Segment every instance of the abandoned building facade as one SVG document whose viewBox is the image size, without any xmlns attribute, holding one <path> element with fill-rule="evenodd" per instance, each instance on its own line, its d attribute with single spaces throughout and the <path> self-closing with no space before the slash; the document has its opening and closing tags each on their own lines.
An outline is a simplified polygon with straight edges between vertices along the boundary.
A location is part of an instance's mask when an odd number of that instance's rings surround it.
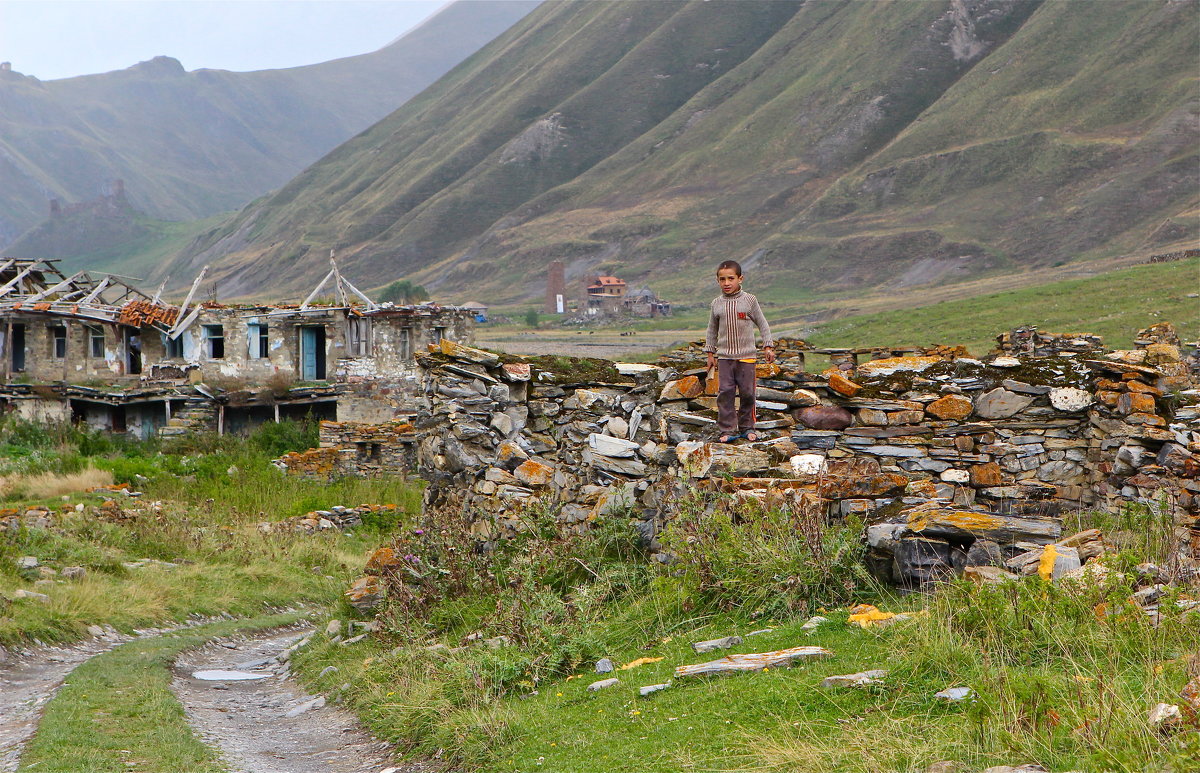
<svg viewBox="0 0 1200 773">
<path fill-rule="evenodd" d="M 191 303 L 203 273 L 181 307 L 162 302 L 111 276 L 95 277 L 83 271 L 66 278 L 53 261 L 5 259 L 0 262 L 0 399 L 7 411 L 38 421 L 84 421 L 98 428 L 140 436 L 179 434 L 195 429 L 233 429 L 263 421 L 310 415 L 316 418 L 386 421 L 404 413 L 407 395 L 414 391 L 415 353 L 444 339 L 470 342 L 475 314 L 457 307 L 377 305 L 333 269 L 304 303 L 288 305 L 224 305 L 213 302 Z M 331 303 L 313 301 L 323 289 L 334 297 Z"/>
</svg>

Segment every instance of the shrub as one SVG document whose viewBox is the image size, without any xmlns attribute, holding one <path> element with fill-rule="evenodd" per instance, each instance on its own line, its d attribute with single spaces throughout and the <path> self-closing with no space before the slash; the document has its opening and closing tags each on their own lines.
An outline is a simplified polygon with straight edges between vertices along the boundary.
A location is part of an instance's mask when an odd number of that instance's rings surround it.
<svg viewBox="0 0 1200 773">
<path fill-rule="evenodd" d="M 680 515 L 670 524 L 660 539 L 677 560 L 677 565 L 699 602 L 719 611 L 739 609 L 752 615 L 789 616 L 806 613 L 817 606 L 836 606 L 857 598 L 874 585 L 864 566 L 861 521 L 852 518 L 831 521 L 815 506 L 789 506 L 766 508 L 753 503 L 737 504 L 730 498 L 693 492 L 683 500 Z"/>
<path fill-rule="evenodd" d="M 255 429 L 249 436 L 248 441 L 253 448 L 273 458 L 280 456 L 290 451 L 300 451 L 317 446 L 319 442 L 318 431 L 319 423 L 314 420 L 294 421 L 287 420 L 274 423 L 268 422 Z"/>
</svg>

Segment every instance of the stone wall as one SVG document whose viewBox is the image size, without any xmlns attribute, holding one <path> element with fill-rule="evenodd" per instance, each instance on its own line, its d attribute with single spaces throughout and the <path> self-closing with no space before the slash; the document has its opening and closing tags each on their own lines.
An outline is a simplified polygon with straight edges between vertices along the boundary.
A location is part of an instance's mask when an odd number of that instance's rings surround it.
<svg viewBox="0 0 1200 773">
<path fill-rule="evenodd" d="M 997 542 L 1010 557 L 1029 546 L 1059 540 L 1064 509 L 1142 506 L 1171 508 L 1182 527 L 1194 527 L 1200 500 L 1200 391 L 1179 388 L 1188 378 L 1178 347 L 1157 337 L 1143 348 L 1121 352 L 1087 349 L 1045 357 L 998 353 L 981 362 L 942 346 L 933 354 L 880 359 L 814 374 L 794 365 L 803 358 L 804 342 L 787 342 L 778 366 L 758 366 L 760 443 L 734 445 L 715 443 L 715 385 L 699 364 L 678 353 L 656 367 L 571 358 L 517 358 L 447 343 L 417 359 L 424 375 L 425 406 L 417 418 L 416 466 L 427 481 L 426 506 L 465 515 L 481 539 L 492 540 L 521 527 L 521 513 L 534 504 L 553 509 L 564 528 L 583 531 L 598 514 L 615 509 L 631 512 L 650 545 L 688 488 L 725 491 L 739 498 L 822 509 L 834 517 L 856 514 L 866 519 L 876 568 L 896 582 L 918 582 L 955 564 L 979 538 Z M 919 562 L 904 560 L 919 540 Z"/>
<path fill-rule="evenodd" d="M 281 470 L 303 477 L 317 479 L 346 476 L 368 476 L 405 473 L 416 467 L 414 427 L 411 423 L 396 420 L 377 424 L 329 421 L 322 421 L 319 428 L 319 447 L 301 452 L 290 452 L 274 462 Z"/>
</svg>

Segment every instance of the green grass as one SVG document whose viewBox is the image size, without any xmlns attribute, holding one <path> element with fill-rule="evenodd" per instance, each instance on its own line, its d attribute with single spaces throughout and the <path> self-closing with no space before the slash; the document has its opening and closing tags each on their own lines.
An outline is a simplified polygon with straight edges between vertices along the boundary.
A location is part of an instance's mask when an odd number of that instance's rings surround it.
<svg viewBox="0 0 1200 773">
<path fill-rule="evenodd" d="M 382 632 L 350 649 L 321 636 L 292 662 L 312 689 L 335 692 L 376 733 L 419 757 L 441 751 L 445 759 L 481 773 L 545 770 L 567 773 L 700 770 L 918 772 L 939 760 L 958 760 L 973 769 L 1035 760 L 1053 770 L 1129 771 L 1182 771 L 1200 748 L 1200 733 L 1157 734 L 1146 727 L 1145 714 L 1159 700 L 1170 702 L 1198 667 L 1194 644 L 1200 634 L 1200 613 L 1179 614 L 1172 602 L 1189 588 L 1172 589 L 1158 627 L 1129 602 L 1133 564 L 1147 560 L 1163 562 L 1179 546 L 1169 541 L 1169 517 L 1159 512 L 1075 515 L 1067 526 L 1073 530 L 1098 526 L 1120 551 L 1105 559 L 1113 574 L 1092 586 L 1073 589 L 1032 578 L 1001 588 L 952 583 L 929 595 L 894 596 L 864 577 L 857 524 L 829 525 L 811 515 L 732 510 L 724 500 L 693 495 L 680 502 L 686 514 L 661 538 L 679 561 L 655 572 L 631 542 L 621 517 L 607 517 L 589 537 L 557 537 L 542 516 L 531 512 L 522 536 L 483 556 L 462 549 L 470 538 L 464 525 L 427 513 L 423 530 L 399 533 L 392 547 L 410 557 L 403 583 L 390 579 L 390 599 L 377 617 Z M 780 670 L 705 679 L 674 679 L 674 687 L 643 700 L 636 688 L 672 681 L 674 667 L 718 658 L 691 652 L 691 642 L 764 630 L 730 652 L 761 652 L 801 645 L 828 646 L 834 656 Z M 916 611 L 916 617 L 888 628 L 864 630 L 847 624 L 848 604 L 866 598 L 886 611 Z M 863 690 L 819 688 L 822 677 L 879 668 L 890 671 L 886 684 Z M 622 665 L 645 657 L 662 659 L 616 674 L 618 686 L 589 694 L 600 656 Z M 950 686 L 970 686 L 976 699 L 948 705 L 933 694 Z M 832 620 L 810 636 L 799 629 L 814 611 Z M 507 644 L 494 648 L 470 639 L 507 636 Z M 331 610 L 338 617 L 354 616 L 345 606 Z"/>
<path fill-rule="evenodd" d="M 49 705 L 36 733 L 22 755 L 20 771 L 55 771 L 59 773 L 122 773 L 131 769 L 153 773 L 220 773 L 226 770 L 215 751 L 196 738 L 188 725 L 183 709 L 170 689 L 170 665 L 178 654 L 214 638 L 290 625 L 305 617 L 302 613 L 294 612 L 214 623 L 128 643 L 93 658 L 74 669 Z"/>
<path fill-rule="evenodd" d="M 247 438 L 199 436 L 163 450 L 153 444 L 124 444 L 103 436 L 64 427 L 39 430 L 11 420 L 0 427 L 0 442 L 23 453 L 8 461 L 11 468 L 39 473 L 70 472 L 86 462 L 110 471 L 115 478 L 143 490 L 143 497 L 131 502 L 117 498 L 128 518 L 111 523 L 98 508 L 108 495 L 77 493 L 51 500 L 15 502 L 17 511 L 36 502 L 57 511 L 51 529 L 25 528 L 0 534 L 0 594 L 21 588 L 47 593 L 50 602 L 0 600 L 0 643 L 73 640 L 87 635 L 88 624 L 111 624 L 122 630 L 199 614 L 255 615 L 270 607 L 331 602 L 360 569 L 365 554 L 404 519 L 413 517 L 420 505 L 420 487 L 400 478 L 342 479 L 329 483 L 286 476 L 267 461 L 289 447 L 304 448 L 313 440 L 296 424 L 269 425 Z M 265 534 L 258 526 L 318 509 L 363 504 L 397 504 L 399 515 L 381 514 L 351 532 L 296 533 L 283 530 Z M 80 565 L 88 571 L 83 579 L 65 580 L 57 575 L 39 585 L 16 573 L 16 558 L 33 555 L 51 570 Z M 147 558 L 176 565 L 128 568 L 123 564 Z"/>
<path fill-rule="evenodd" d="M 1106 345 L 1115 348 L 1129 347 L 1138 330 L 1163 321 L 1173 321 L 1184 340 L 1195 340 L 1200 334 L 1200 299 L 1186 297 L 1197 291 L 1200 260 L 1193 259 L 1169 263 L 1141 265 L 1088 278 L 1060 281 L 1019 290 L 889 312 L 847 317 L 820 324 L 808 340 L 819 346 L 854 346 L 964 344 L 975 354 L 984 354 L 995 345 L 995 335 L 1017 326 L 1033 324 L 1045 331 L 1065 333 L 1095 333 L 1104 337 Z"/>
</svg>

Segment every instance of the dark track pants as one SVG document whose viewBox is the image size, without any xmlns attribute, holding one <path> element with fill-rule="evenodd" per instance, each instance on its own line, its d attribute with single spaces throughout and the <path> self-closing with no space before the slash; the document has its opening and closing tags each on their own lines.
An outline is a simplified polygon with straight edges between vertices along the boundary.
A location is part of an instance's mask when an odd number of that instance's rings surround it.
<svg viewBox="0 0 1200 773">
<path fill-rule="evenodd" d="M 755 403 L 756 377 L 754 363 L 722 359 L 718 363 L 718 428 L 722 434 L 751 430 L 756 422 Z M 740 407 L 735 409 L 735 397 L 740 397 Z"/>
</svg>

